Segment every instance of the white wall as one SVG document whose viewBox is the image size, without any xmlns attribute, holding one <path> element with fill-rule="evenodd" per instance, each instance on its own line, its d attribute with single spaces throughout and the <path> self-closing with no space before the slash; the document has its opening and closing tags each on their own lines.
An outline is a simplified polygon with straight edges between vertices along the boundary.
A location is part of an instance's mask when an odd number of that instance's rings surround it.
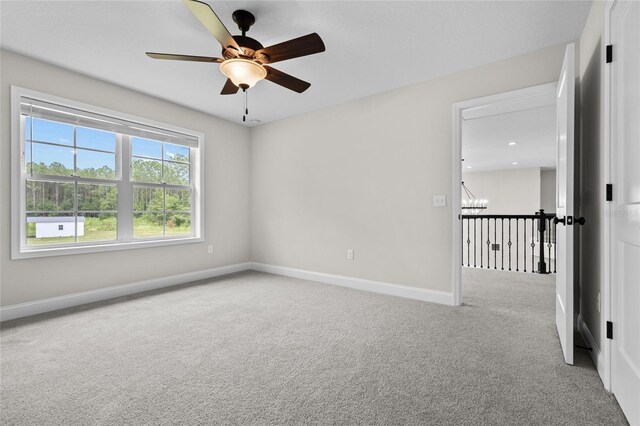
<svg viewBox="0 0 640 426">
<path fill-rule="evenodd" d="M 244 127 L 186 108 L 13 53 L 4 50 L 0 52 L 0 96 L 1 100 L 0 169 L 0 276 L 1 286 L 0 297 L 2 306 L 177 274 L 203 270 L 250 260 L 249 182 L 250 132 Z M 10 260 L 10 88 L 12 84 L 110 109 L 116 110 L 203 132 L 205 136 L 205 242 L 183 245 L 45 258 L 18 260 Z M 214 244 L 214 255 L 207 255 L 207 244 Z M 218 95 L 212 94 L 212 103 Z"/>
<path fill-rule="evenodd" d="M 565 46 L 560 45 L 441 78 L 380 94 L 323 110 L 252 128 L 251 164 L 252 196 L 251 211 L 252 233 L 252 259 L 257 262 L 368 279 L 448 292 L 452 290 L 452 207 L 438 208 L 432 207 L 432 195 L 446 193 L 450 202 L 452 185 L 452 105 L 456 102 L 550 82 L 558 79 Z M 346 249 L 355 249 L 355 261 L 346 260 Z"/>
<path fill-rule="evenodd" d="M 463 173 L 462 180 L 469 189 L 478 199 L 488 199 L 488 207 L 482 214 L 492 215 L 497 214 L 515 214 L 532 215 L 540 209 L 541 191 L 541 177 L 539 168 L 528 168 L 524 169 L 500 170 L 467 173 Z M 464 192 L 463 199 L 467 199 Z"/>
</svg>

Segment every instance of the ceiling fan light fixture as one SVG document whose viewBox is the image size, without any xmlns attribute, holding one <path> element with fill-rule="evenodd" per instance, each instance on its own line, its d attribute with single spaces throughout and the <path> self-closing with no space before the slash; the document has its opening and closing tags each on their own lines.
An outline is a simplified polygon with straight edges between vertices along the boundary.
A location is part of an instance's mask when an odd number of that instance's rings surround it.
<svg viewBox="0 0 640 426">
<path fill-rule="evenodd" d="M 220 66 L 220 71 L 238 87 L 244 90 L 254 86 L 259 81 L 264 79 L 267 75 L 266 69 L 260 64 L 250 60 L 238 58 L 224 60 Z"/>
</svg>

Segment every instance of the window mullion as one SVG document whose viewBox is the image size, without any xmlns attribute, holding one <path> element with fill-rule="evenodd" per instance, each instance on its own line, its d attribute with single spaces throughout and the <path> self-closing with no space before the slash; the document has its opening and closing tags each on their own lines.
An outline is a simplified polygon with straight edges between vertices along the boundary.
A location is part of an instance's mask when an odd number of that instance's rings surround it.
<svg viewBox="0 0 640 426">
<path fill-rule="evenodd" d="M 196 193 L 198 189 L 196 183 L 198 180 L 196 176 L 196 171 L 199 171 L 199 166 L 196 160 L 199 156 L 197 150 L 192 147 L 189 150 L 189 179 L 190 199 L 191 213 L 190 211 L 191 229 L 191 236 L 200 235 L 200 223 L 201 219 L 199 214 L 200 210 L 200 196 Z"/>
<path fill-rule="evenodd" d="M 164 185 L 163 192 L 163 236 L 167 237 L 166 236 L 166 218 L 167 220 L 166 211 L 166 191 L 167 193 L 166 185 Z M 164 168 L 164 162 L 163 164 L 163 170 Z"/>
<path fill-rule="evenodd" d="M 119 134 L 116 146 L 118 174 L 118 206 L 117 210 L 118 236 L 118 240 L 123 241 L 129 241 L 133 239 L 133 185 L 130 178 L 131 162 L 131 155 L 130 136 Z"/>
<path fill-rule="evenodd" d="M 74 212 L 74 242 L 77 243 L 78 241 L 78 191 L 77 172 L 77 129 L 74 125 L 73 130 L 73 162 L 74 190 L 73 208 Z"/>
</svg>

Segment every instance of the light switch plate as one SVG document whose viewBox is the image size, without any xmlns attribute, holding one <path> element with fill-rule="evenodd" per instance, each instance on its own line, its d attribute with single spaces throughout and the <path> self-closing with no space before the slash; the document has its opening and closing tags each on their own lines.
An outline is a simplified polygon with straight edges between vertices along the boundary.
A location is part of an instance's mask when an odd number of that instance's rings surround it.
<svg viewBox="0 0 640 426">
<path fill-rule="evenodd" d="M 444 207 L 447 205 L 446 202 L 446 195 L 434 195 L 433 198 L 433 206 L 436 207 Z"/>
</svg>

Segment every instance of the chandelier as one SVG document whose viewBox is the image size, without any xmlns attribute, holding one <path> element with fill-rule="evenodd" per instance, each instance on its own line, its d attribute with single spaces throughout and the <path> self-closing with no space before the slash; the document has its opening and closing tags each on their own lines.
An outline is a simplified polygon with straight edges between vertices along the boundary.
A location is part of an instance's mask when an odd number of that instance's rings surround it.
<svg viewBox="0 0 640 426">
<path fill-rule="evenodd" d="M 463 214 L 477 215 L 481 213 L 482 211 L 487 209 L 488 204 L 488 200 L 484 199 L 478 199 L 467 187 L 463 181 L 462 184 L 462 188 L 465 193 L 467 198 L 462 200 L 461 207 Z"/>
</svg>

